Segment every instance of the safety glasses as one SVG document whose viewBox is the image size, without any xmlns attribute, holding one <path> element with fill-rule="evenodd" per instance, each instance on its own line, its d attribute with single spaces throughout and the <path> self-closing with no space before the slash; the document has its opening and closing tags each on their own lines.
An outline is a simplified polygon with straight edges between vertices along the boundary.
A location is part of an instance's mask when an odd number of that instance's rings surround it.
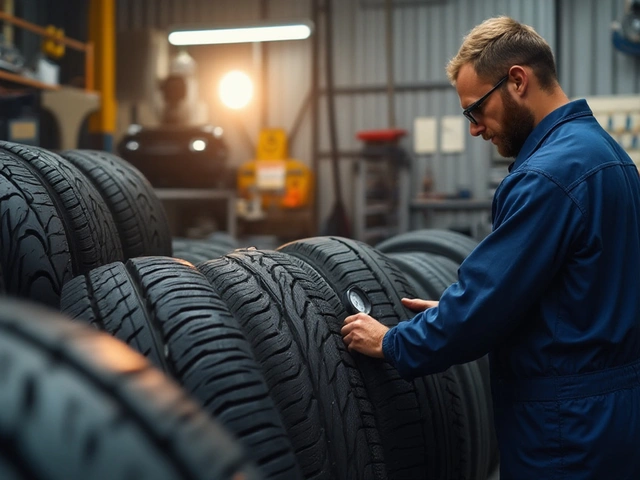
<svg viewBox="0 0 640 480">
<path fill-rule="evenodd" d="M 508 79 L 508 75 L 506 75 L 497 82 L 486 94 L 463 110 L 463 114 L 472 124 L 477 125 L 478 123 L 476 119 L 473 116 L 472 112 L 480 107 L 485 100 L 498 88 Z"/>
</svg>

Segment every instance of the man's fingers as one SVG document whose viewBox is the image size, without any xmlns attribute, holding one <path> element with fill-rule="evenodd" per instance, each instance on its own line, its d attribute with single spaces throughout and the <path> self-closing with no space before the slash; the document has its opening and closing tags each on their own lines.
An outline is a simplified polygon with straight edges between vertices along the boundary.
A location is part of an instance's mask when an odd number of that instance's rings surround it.
<svg viewBox="0 0 640 480">
<path fill-rule="evenodd" d="M 358 320 L 364 320 L 372 317 L 364 313 L 359 312 L 359 313 L 354 314 L 349 316 L 345 318 L 344 323 L 347 324 L 354 322 Z"/>
<path fill-rule="evenodd" d="M 384 336 L 389 329 L 374 318 L 369 315 L 362 313 L 357 313 L 346 318 L 341 329 L 341 333 L 343 341 L 349 352 L 356 352 L 377 358 L 383 358 L 382 343 Z"/>
<path fill-rule="evenodd" d="M 357 329 L 359 325 L 357 314 L 346 318 L 345 323 L 341 329 L 341 334 L 343 337 L 343 343 L 347 346 L 349 351 L 352 351 L 354 347 L 354 342 L 357 337 Z M 347 323 L 347 319 L 350 321 Z"/>
<path fill-rule="evenodd" d="M 345 336 L 351 333 L 351 331 L 355 328 L 355 324 L 353 323 L 349 323 L 344 325 L 343 326 L 341 329 L 341 335 L 344 336 Z"/>
<path fill-rule="evenodd" d="M 402 298 L 401 301 L 404 306 L 412 310 L 417 311 L 423 311 L 429 308 L 432 308 L 438 305 L 438 301 L 418 299 Z"/>
<path fill-rule="evenodd" d="M 344 324 L 348 324 L 353 322 L 353 321 L 357 320 L 357 314 L 353 315 L 352 315 L 345 318 L 344 323 Z"/>
</svg>

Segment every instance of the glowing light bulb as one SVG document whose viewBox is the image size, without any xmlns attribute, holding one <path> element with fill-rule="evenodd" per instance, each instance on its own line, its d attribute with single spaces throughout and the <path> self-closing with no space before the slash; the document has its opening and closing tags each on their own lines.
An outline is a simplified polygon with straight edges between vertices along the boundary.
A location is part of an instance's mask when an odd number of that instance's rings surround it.
<svg viewBox="0 0 640 480">
<path fill-rule="evenodd" d="M 249 102 L 253 95 L 253 83 L 247 74 L 237 70 L 227 73 L 222 79 L 219 86 L 219 92 L 222 102 L 228 107 L 232 109 L 240 109 L 245 107 Z"/>
</svg>

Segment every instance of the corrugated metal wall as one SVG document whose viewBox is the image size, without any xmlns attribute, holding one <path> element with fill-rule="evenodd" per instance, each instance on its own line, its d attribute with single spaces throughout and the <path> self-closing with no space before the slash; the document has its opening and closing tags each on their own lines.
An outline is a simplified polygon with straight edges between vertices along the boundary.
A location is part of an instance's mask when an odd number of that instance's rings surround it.
<svg viewBox="0 0 640 480">
<path fill-rule="evenodd" d="M 558 65 L 561 82 L 568 94 L 573 97 L 596 95 L 637 94 L 640 90 L 640 63 L 637 58 L 619 52 L 612 47 L 611 34 L 612 21 L 621 21 L 624 11 L 625 0 L 561 0 L 560 18 L 559 57 Z"/>
<path fill-rule="evenodd" d="M 640 73 L 637 61 L 612 50 L 609 24 L 622 14 L 624 0 L 395 0 L 393 4 L 395 101 L 396 126 L 409 130 L 404 145 L 412 152 L 414 118 L 422 116 L 442 117 L 461 114 L 455 90 L 446 83 L 445 64 L 456 52 L 465 33 L 486 18 L 502 14 L 511 16 L 534 27 L 551 45 L 558 57 L 561 80 L 569 96 L 637 92 Z M 338 146 L 342 152 L 354 152 L 360 147 L 355 135 L 358 130 L 388 127 L 386 82 L 385 27 L 384 0 L 334 0 L 334 49 L 335 81 L 338 89 L 369 87 L 369 93 L 340 93 L 337 97 Z M 146 27 L 165 28 L 171 24 L 259 21 L 262 3 L 258 0 L 118 0 L 119 30 Z M 269 45 L 268 124 L 290 129 L 310 89 L 311 41 L 274 43 Z M 469 187 L 477 198 L 486 198 L 492 148 L 487 143 L 468 136 L 464 154 L 414 155 L 413 194 L 418 192 L 427 165 L 433 171 L 436 190 L 454 194 L 460 186 Z M 237 131 L 240 121 L 251 138 L 256 138 L 259 126 L 257 108 L 234 116 L 214 105 L 211 120 L 226 127 L 232 147 L 234 164 L 246 160 L 253 154 Z M 255 59 L 252 48 L 215 46 L 197 56 L 199 60 L 209 57 L 213 66 L 203 67 L 211 79 L 236 63 L 250 68 Z M 268 20 L 285 20 L 310 17 L 310 0 L 268 0 Z M 326 155 L 318 171 L 321 218 L 327 214 L 334 200 Z M 310 117 L 307 113 L 291 149 L 291 155 L 304 161 L 311 161 Z M 321 100 L 320 150 L 325 153 L 330 150 L 324 96 Z M 349 160 L 341 162 L 346 191 L 351 184 Z M 466 215 L 457 215 L 457 223 L 465 223 Z M 316 33 L 323 44 L 322 28 L 316 28 Z M 445 224 L 454 220 L 444 215 Z"/>
</svg>

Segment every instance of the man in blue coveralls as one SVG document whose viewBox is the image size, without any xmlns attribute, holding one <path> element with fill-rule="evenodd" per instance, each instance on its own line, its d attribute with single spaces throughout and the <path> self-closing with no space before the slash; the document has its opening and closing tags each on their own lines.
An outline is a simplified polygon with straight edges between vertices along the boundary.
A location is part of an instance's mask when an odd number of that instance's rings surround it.
<svg viewBox="0 0 640 480">
<path fill-rule="evenodd" d="M 349 350 L 388 360 L 405 379 L 435 373 L 490 353 L 495 420 L 501 455 L 501 479 L 640 479 L 640 180 L 636 166 L 618 144 L 599 126 L 585 100 L 570 101 L 559 86 L 551 48 L 532 28 L 505 17 L 492 18 L 472 29 L 446 70 L 458 94 L 472 134 L 494 143 L 502 156 L 515 158 L 493 199 L 493 230 L 460 266 L 458 282 L 450 286 L 437 302 L 404 298 L 404 305 L 420 313 L 390 330 L 362 312 L 346 318 L 342 333 Z"/>
</svg>

